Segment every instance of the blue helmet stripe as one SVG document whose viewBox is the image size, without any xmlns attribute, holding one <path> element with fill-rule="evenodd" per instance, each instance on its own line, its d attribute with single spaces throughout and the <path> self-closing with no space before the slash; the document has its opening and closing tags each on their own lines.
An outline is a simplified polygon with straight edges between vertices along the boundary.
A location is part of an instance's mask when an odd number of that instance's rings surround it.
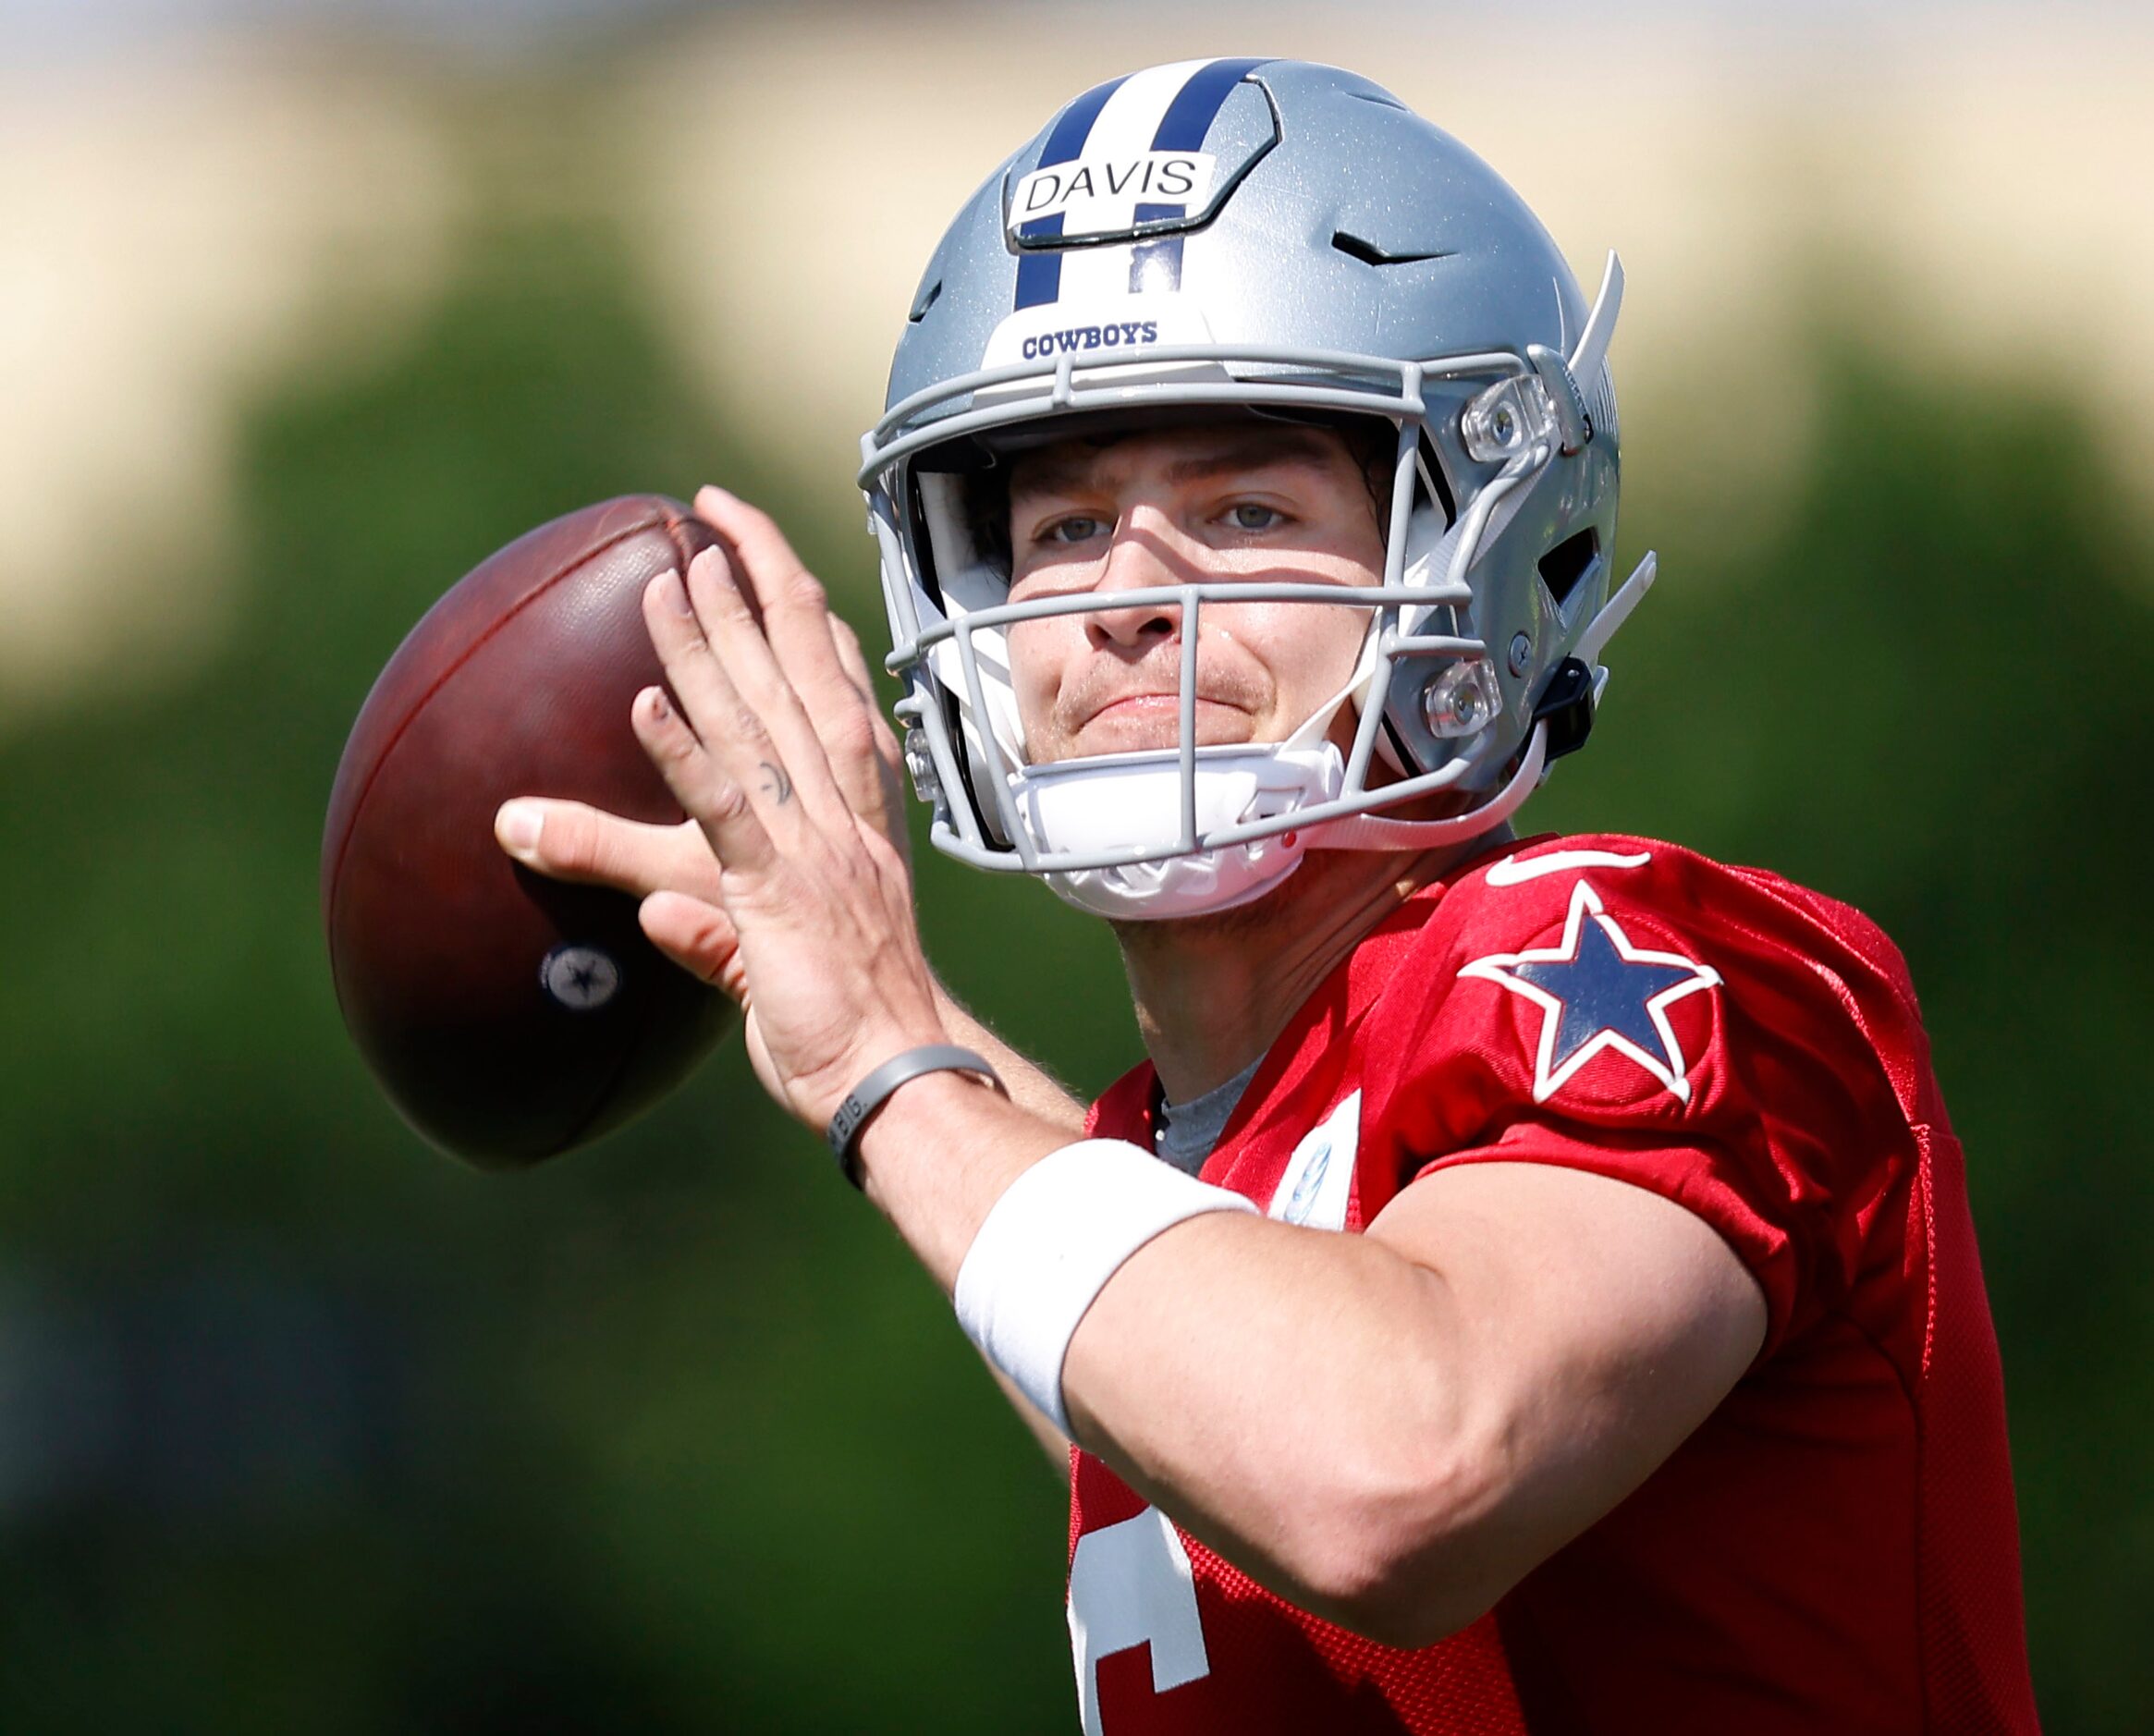
<svg viewBox="0 0 2154 1736">
<path fill-rule="evenodd" d="M 1060 253 L 1022 251 L 1018 255 L 1014 309 L 1022 309 L 1055 301 L 1059 296 Z M 1046 236 L 1060 234 L 1063 219 L 1059 213 L 1023 226 L 1022 234 Z"/>
<path fill-rule="evenodd" d="M 1156 132 L 1152 148 L 1161 151 L 1192 151 L 1200 149 L 1211 124 L 1233 87 L 1268 57 L 1216 60 L 1193 74 L 1170 104 Z"/>
<path fill-rule="evenodd" d="M 1233 88 L 1268 57 L 1216 60 L 1192 76 L 1169 105 L 1156 132 L 1152 147 L 1157 151 L 1193 151 L 1201 149 L 1211 125 Z M 1183 237 L 1176 235 L 1136 246 L 1132 251 L 1129 287 L 1133 294 L 1146 289 L 1170 291 L 1180 287 Z M 1143 204 L 1134 213 L 1137 223 L 1186 216 L 1186 206 L 1175 204 Z"/>
<path fill-rule="evenodd" d="M 1126 80 L 1126 75 L 1094 87 L 1067 105 L 1055 122 L 1035 168 L 1070 161 L 1080 155 L 1095 121 L 1110 97 Z M 1061 259 L 1059 251 L 1019 252 L 1014 308 L 1021 309 L 1054 301 L 1059 298 Z M 1059 213 L 1022 225 L 1019 234 L 1024 238 L 1059 236 L 1063 228 L 1063 214 Z"/>
</svg>

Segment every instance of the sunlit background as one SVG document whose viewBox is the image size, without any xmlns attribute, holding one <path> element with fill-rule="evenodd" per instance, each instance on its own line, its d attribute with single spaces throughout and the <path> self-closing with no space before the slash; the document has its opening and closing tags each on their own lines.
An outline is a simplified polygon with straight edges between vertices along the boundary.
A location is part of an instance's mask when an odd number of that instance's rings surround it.
<svg viewBox="0 0 2154 1736">
<path fill-rule="evenodd" d="M 1527 818 L 1658 834 L 1795 875 L 1878 915 L 1909 954 L 1964 1145 L 2010 1390 L 2037 1688 L 2052 1731 L 2140 1729 L 2154 1681 L 2142 1627 L 2154 1600 L 2154 1264 L 2138 1256 L 2154 1200 L 2143 1090 L 2154 1025 L 2154 929 L 2143 886 L 2154 717 L 2153 21 L 2125 6 L 630 6 L 592 0 L 0 0 L 0 1729 L 206 1731 L 1020 1730 L 1074 1727 L 1061 1616 L 1062 1494 L 893 1240 L 756 1091 L 736 1046 L 634 1130 L 520 1180 L 478 1177 L 422 1146 L 375 1093 L 340 1029 L 321 947 L 314 872 L 330 775 L 369 681 L 427 604 L 483 555 L 533 523 L 606 495 L 723 481 L 776 509 L 870 642 L 882 633 L 851 469 L 922 263 L 963 197 L 1068 94 L 1132 66 L 1214 52 L 1296 54 L 1364 70 L 1478 150 L 1520 188 L 1590 283 L 1613 244 L 1630 276 L 1614 360 L 1625 410 L 1626 550 L 1660 549 L 1663 583 L 1621 642 L 1602 728 Z M 995 1023 L 1089 1092 L 1137 1057 L 1119 969 L 1104 935 L 1044 894 L 924 864 L 922 900 L 945 975 Z"/>
</svg>

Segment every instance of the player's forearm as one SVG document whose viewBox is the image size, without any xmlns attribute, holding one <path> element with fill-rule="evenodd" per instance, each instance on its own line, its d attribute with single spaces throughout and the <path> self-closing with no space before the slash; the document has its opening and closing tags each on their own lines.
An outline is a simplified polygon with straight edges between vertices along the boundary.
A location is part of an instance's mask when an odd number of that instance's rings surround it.
<svg viewBox="0 0 2154 1736">
<path fill-rule="evenodd" d="M 1040 1095 L 1039 1086 L 1021 1082 L 1007 1099 L 965 1075 L 941 1072 L 921 1076 L 894 1094 L 861 1134 L 858 1144 L 863 1186 L 946 1294 L 953 1292 L 961 1265 L 989 1210 L 1023 1170 L 1075 1136 L 1066 1114 L 1037 1114 L 1017 1094 Z M 971 1046 L 974 1033 L 993 1039 L 982 1027 L 951 1026 L 952 1040 Z M 992 1047 L 982 1051 L 1000 1068 L 1001 1059 Z"/>
<path fill-rule="evenodd" d="M 1391 1643 L 1426 1643 L 1477 1617 L 1509 1583 L 1478 1526 L 1499 1498 L 1504 1421 L 1476 1398 L 1454 1303 L 1440 1276 L 1365 1238 L 1323 1234 L 1244 1216 L 1210 1215 L 1176 1227 L 1136 1253 L 1101 1292 L 1072 1339 L 1062 1385 L 1077 1436 L 1178 1522 L 1269 1588 L 1311 1611 Z"/>
<path fill-rule="evenodd" d="M 953 998 L 936 983 L 937 1004 L 953 1042 L 979 1053 L 993 1064 L 1015 1105 L 1048 1124 L 1060 1126 L 1072 1138 L 1082 1134 L 1085 1115 L 1083 1106 L 1049 1074 L 1002 1040 Z M 989 1371 L 1021 1421 L 1039 1443 L 1051 1463 L 1065 1472 L 1070 1443 L 1056 1424 L 1029 1401 L 1010 1379 L 989 1362 Z"/>
</svg>

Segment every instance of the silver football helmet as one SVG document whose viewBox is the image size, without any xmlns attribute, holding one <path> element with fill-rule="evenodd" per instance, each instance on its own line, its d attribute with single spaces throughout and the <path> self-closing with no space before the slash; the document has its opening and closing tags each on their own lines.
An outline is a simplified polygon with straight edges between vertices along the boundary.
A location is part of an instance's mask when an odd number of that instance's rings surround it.
<svg viewBox="0 0 2154 1736">
<path fill-rule="evenodd" d="M 1560 251 L 1521 199 L 1478 158 L 1366 79 L 1323 65 L 1217 58 L 1152 67 L 1084 92 L 987 179 L 951 225 L 927 266 L 893 361 L 885 415 L 863 439 L 862 481 L 878 543 L 909 767 L 940 849 L 976 866 L 1039 874 L 1073 904 L 1119 919 L 1218 911 L 1263 895 L 1315 848 L 1415 849 L 1477 837 L 1511 813 L 1587 729 L 1606 679 L 1597 654 L 1652 579 L 1651 556 L 1612 594 L 1619 427 L 1606 355 L 1623 282 L 1614 255 L 1591 311 Z M 1379 419 L 1393 457 L 1384 576 L 1377 588 L 1229 581 L 1010 604 L 1008 558 L 976 532 L 972 495 L 1015 446 L 1160 414 Z M 1176 748 L 1030 763 L 1008 668 L 1007 628 L 1028 617 L 1144 605 L 1179 613 L 1181 734 Z M 1197 623 L 1206 604 L 1231 599 L 1357 607 L 1369 615 L 1361 657 L 1347 684 L 1284 742 L 1198 747 L 1195 726 Z M 1404 820 L 1381 812 L 1441 794 L 1450 818 Z M 1330 738 L 1342 706 L 1354 720 L 1348 752 Z"/>
</svg>

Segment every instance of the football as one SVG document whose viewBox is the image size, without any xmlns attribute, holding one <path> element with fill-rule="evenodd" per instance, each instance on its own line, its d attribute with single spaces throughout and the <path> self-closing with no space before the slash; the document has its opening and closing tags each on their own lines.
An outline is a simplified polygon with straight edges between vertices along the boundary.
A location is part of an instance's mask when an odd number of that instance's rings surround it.
<svg viewBox="0 0 2154 1736">
<path fill-rule="evenodd" d="M 322 906 L 337 997 L 351 1037 L 395 1107 L 431 1143 L 483 1168 L 520 1168 L 560 1154 L 617 1128 L 679 1083 L 737 1021 L 731 1003 L 659 954 L 640 933 L 635 899 L 613 889 L 553 882 L 509 861 L 493 836 L 496 807 L 519 794 L 575 799 L 635 820 L 677 823 L 684 817 L 633 734 L 629 713 L 635 692 L 664 679 L 641 616 L 643 586 L 717 539 L 685 506 L 659 495 L 604 501 L 536 528 L 486 559 L 439 599 L 396 652 L 366 699 L 343 752 L 331 794 L 322 857 Z"/>
</svg>

